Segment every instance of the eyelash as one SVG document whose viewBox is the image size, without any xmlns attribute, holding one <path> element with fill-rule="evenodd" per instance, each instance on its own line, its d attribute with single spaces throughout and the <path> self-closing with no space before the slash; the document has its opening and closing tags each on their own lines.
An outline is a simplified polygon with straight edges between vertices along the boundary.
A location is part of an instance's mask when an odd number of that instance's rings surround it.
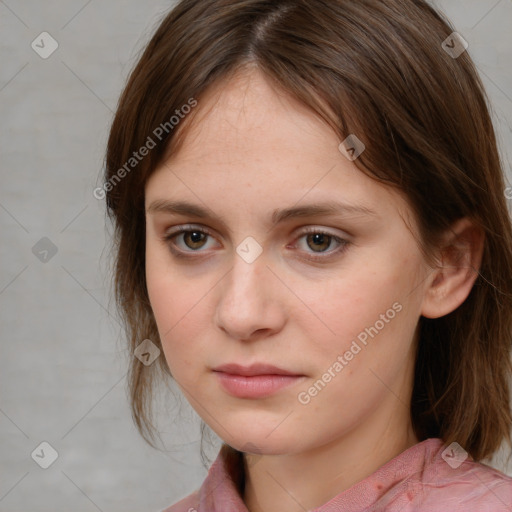
<svg viewBox="0 0 512 512">
<path fill-rule="evenodd" d="M 205 228 L 200 228 L 190 225 L 185 225 L 177 228 L 171 232 L 164 235 L 163 239 L 168 245 L 170 250 L 175 257 L 180 258 L 193 258 L 197 256 L 188 256 L 187 253 L 200 252 L 204 252 L 199 250 L 195 251 L 192 250 L 184 251 L 180 249 L 176 249 L 176 244 L 171 240 L 184 233 L 198 232 L 214 238 L 213 234 Z M 341 254 L 346 250 L 349 243 L 348 241 L 323 230 L 316 228 L 307 228 L 298 235 L 297 240 L 308 234 L 319 234 L 328 236 L 331 240 L 335 241 L 341 245 L 337 249 L 326 252 L 318 253 L 319 254 L 327 254 L 327 256 L 305 256 L 305 259 L 315 262 L 320 262 Z"/>
</svg>

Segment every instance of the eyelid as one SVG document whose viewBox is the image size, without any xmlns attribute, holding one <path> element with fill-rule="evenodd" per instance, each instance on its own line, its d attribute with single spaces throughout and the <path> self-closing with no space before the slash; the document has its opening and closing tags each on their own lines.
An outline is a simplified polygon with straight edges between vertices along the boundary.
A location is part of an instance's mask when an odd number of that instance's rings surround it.
<svg viewBox="0 0 512 512">
<path fill-rule="evenodd" d="M 163 237 L 166 238 L 183 232 L 196 231 L 200 231 L 205 233 L 211 236 L 214 236 L 212 231 L 208 228 L 201 225 L 189 224 L 184 224 L 186 225 L 181 225 L 170 228 L 164 233 Z"/>
<path fill-rule="evenodd" d="M 161 238 L 166 239 L 171 236 L 185 232 L 197 230 L 198 231 L 203 232 L 215 238 L 213 231 L 201 225 L 189 224 L 176 226 L 167 230 Z M 297 238 L 305 234 L 314 233 L 321 233 L 326 234 L 335 238 L 347 239 L 351 237 L 348 232 L 336 233 L 332 232 L 327 228 L 319 226 L 311 225 L 303 228 L 300 228 L 295 236 Z"/>
<path fill-rule="evenodd" d="M 335 238 L 346 239 L 350 238 L 350 235 L 344 231 L 340 233 L 335 233 L 337 232 L 332 231 L 328 228 L 320 226 L 311 225 L 306 227 L 298 229 L 298 235 L 296 236 L 301 236 L 305 234 L 316 233 L 322 233 L 331 236 Z"/>
<path fill-rule="evenodd" d="M 308 226 L 304 228 L 301 228 L 295 238 L 292 247 L 294 247 L 300 239 L 309 234 L 322 234 L 326 235 L 334 240 L 338 243 L 338 247 L 324 252 L 306 252 L 302 258 L 316 263 L 329 262 L 331 259 L 341 255 L 347 248 L 347 247 L 351 242 L 348 240 L 349 236 L 344 234 L 342 235 L 333 233 L 329 229 L 318 226 Z"/>
<path fill-rule="evenodd" d="M 213 231 L 203 226 L 196 225 L 190 224 L 180 225 L 169 229 L 163 234 L 161 238 L 163 242 L 168 242 L 175 237 L 182 233 L 186 233 L 194 231 L 200 232 L 206 234 L 212 238 L 216 238 Z M 186 251 L 189 252 L 194 252 L 194 251 Z M 196 253 L 200 251 L 195 251 Z"/>
</svg>

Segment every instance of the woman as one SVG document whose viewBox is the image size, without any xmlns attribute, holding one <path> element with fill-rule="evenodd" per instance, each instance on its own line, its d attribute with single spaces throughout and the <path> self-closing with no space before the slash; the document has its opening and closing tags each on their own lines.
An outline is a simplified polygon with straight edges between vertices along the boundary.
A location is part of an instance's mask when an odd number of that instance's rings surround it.
<svg viewBox="0 0 512 512">
<path fill-rule="evenodd" d="M 116 225 L 116 291 L 131 349 L 143 357 L 132 360 L 130 385 L 133 414 L 140 432 L 150 441 L 153 435 L 150 402 L 157 369 L 174 378 L 194 409 L 225 443 L 201 488 L 166 511 L 352 511 L 512 510 L 512 479 L 480 462 L 510 440 L 511 416 L 509 398 L 512 303 L 512 230 L 505 199 L 503 175 L 485 95 L 464 41 L 436 11 L 423 1 L 183 0 L 163 20 L 132 73 L 121 98 L 109 137 L 105 183 L 108 210 Z M 165 356 L 149 364 L 150 355 L 161 350 Z"/>
</svg>

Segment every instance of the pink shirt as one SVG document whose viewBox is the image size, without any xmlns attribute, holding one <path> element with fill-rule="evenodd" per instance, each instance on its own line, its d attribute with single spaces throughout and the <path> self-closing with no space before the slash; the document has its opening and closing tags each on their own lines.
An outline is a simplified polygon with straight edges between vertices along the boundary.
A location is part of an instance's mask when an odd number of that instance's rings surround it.
<svg viewBox="0 0 512 512">
<path fill-rule="evenodd" d="M 383 465 L 368 477 L 354 485 L 311 512 L 461 512 L 512 512 L 512 478 L 484 464 L 473 461 L 470 456 L 460 464 L 457 453 L 451 450 L 439 438 L 430 438 L 411 447 Z M 240 455 L 227 444 L 223 444 L 200 489 L 162 512 L 248 512 L 242 499 L 243 467 Z"/>
</svg>

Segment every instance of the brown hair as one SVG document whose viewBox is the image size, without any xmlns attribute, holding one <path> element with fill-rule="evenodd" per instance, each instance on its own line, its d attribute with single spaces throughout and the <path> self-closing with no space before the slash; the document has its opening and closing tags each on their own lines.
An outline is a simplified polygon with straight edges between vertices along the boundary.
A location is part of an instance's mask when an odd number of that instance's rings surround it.
<svg viewBox="0 0 512 512">
<path fill-rule="evenodd" d="M 419 440 L 440 436 L 447 444 L 455 440 L 477 460 L 491 456 L 505 439 L 510 444 L 511 415 L 509 381 L 512 371 L 510 355 L 512 328 L 512 229 L 504 193 L 504 180 L 486 94 L 467 50 L 455 58 L 441 46 L 454 30 L 448 21 L 424 1 L 415 0 L 181 0 L 163 20 L 133 70 L 119 102 L 108 141 L 105 178 L 108 213 L 115 220 L 115 290 L 117 303 L 124 319 L 130 352 L 147 337 L 161 347 L 145 284 L 145 230 L 144 187 L 147 179 L 169 149 L 176 152 L 185 127 L 200 106 L 174 131 L 170 125 L 159 143 L 119 180 L 119 172 L 155 131 L 193 98 L 200 102 L 206 90 L 250 64 L 257 66 L 275 84 L 317 113 L 343 139 L 354 133 L 367 147 L 355 163 L 362 172 L 403 192 L 415 214 L 425 254 L 430 255 L 441 234 L 458 218 L 469 217 L 485 231 L 485 246 L 480 273 L 466 301 L 453 312 L 437 320 L 421 317 L 411 410 L 412 423 Z M 162 356 L 150 367 L 133 357 L 128 378 L 133 417 L 141 434 L 151 445 L 156 430 L 151 420 L 152 386 L 170 372 Z"/>
</svg>

